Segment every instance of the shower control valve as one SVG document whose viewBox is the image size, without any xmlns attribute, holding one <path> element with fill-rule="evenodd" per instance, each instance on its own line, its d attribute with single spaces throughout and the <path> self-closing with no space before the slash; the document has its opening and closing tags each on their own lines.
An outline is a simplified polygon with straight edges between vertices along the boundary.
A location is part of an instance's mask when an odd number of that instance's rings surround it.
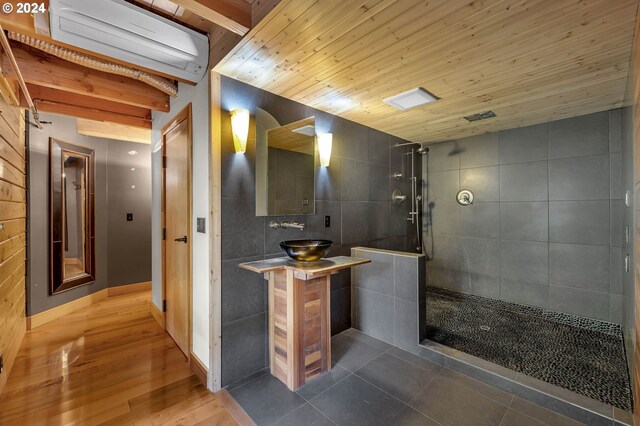
<svg viewBox="0 0 640 426">
<path fill-rule="evenodd" d="M 400 205 L 404 203 L 407 197 L 400 190 L 396 189 L 395 189 L 392 194 L 392 200 L 395 205 Z"/>
<path fill-rule="evenodd" d="M 456 198 L 457 202 L 461 205 L 466 206 L 473 204 L 474 197 L 473 193 L 470 190 L 464 189 L 462 190 L 461 190 L 457 193 Z"/>
</svg>

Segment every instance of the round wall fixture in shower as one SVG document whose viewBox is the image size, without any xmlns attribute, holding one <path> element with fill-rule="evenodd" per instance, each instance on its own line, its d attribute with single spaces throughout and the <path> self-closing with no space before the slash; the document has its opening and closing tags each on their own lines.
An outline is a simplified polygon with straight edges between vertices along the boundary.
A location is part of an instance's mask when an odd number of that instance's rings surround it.
<svg viewBox="0 0 640 426">
<path fill-rule="evenodd" d="M 472 204 L 473 204 L 474 196 L 471 190 L 463 189 L 458 192 L 456 196 L 456 199 L 459 204 L 465 206 Z"/>
<path fill-rule="evenodd" d="M 406 195 L 403 194 L 400 190 L 396 189 L 395 188 L 392 194 L 392 200 L 395 205 L 400 205 L 404 203 L 406 199 Z"/>
</svg>

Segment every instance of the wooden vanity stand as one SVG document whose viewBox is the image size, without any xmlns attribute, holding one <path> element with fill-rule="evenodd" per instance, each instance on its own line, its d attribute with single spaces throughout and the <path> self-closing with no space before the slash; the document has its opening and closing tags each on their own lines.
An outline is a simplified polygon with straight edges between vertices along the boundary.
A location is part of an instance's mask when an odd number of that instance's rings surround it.
<svg viewBox="0 0 640 426">
<path fill-rule="evenodd" d="M 330 306 L 331 276 L 340 270 L 371 262 L 367 259 L 339 256 L 308 263 L 297 262 L 288 258 L 279 258 L 240 264 L 239 267 L 258 273 L 262 273 L 268 282 L 270 371 L 274 376 L 287 385 L 290 390 L 294 391 L 309 381 L 331 369 L 331 321 Z"/>
</svg>

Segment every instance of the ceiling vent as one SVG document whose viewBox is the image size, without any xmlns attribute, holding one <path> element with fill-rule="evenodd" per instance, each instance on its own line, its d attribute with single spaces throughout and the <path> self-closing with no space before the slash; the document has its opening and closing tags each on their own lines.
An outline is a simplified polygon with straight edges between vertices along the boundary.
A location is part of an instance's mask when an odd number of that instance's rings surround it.
<svg viewBox="0 0 640 426">
<path fill-rule="evenodd" d="M 105 0 L 97 1 L 75 0 L 50 0 L 50 18 L 51 36 L 54 40 L 95 52 L 116 59 L 196 83 L 206 74 L 209 55 L 209 41 L 207 36 L 196 32 L 122 0 Z"/>
<path fill-rule="evenodd" d="M 384 99 L 384 102 L 401 110 L 405 110 L 433 102 L 439 99 L 439 98 L 422 88 L 416 88 L 400 94 Z"/>
<path fill-rule="evenodd" d="M 487 111 L 483 112 L 467 116 L 464 116 L 464 120 L 465 119 L 470 122 L 473 122 L 490 118 L 496 117 L 496 114 L 492 111 Z"/>
</svg>

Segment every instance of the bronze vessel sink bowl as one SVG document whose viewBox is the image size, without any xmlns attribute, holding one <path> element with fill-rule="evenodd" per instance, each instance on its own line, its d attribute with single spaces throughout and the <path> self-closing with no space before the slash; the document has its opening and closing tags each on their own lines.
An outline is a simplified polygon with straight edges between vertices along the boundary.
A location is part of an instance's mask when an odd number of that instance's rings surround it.
<svg viewBox="0 0 640 426">
<path fill-rule="evenodd" d="M 289 240 L 280 242 L 281 249 L 291 258 L 297 261 L 304 262 L 313 262 L 319 260 L 327 254 L 333 243 L 331 240 L 325 240 L 305 239 L 303 240 Z"/>
</svg>

